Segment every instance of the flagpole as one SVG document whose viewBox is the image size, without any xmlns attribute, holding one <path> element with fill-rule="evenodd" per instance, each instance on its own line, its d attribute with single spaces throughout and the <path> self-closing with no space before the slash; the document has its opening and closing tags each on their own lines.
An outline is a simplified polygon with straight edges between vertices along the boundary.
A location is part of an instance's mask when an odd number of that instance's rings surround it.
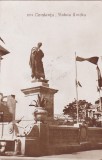
<svg viewBox="0 0 102 160">
<path fill-rule="evenodd" d="M 99 92 L 99 98 L 100 110 L 101 112 L 102 107 L 101 109 L 102 105 L 101 100 L 100 87 L 97 87 L 97 91 Z"/>
<path fill-rule="evenodd" d="M 1 87 L 1 64 L 2 56 L 0 54 L 0 89 Z M 3 120 L 2 123 L 2 130 L 1 139 L 3 136 Z M 0 92 L 1 94 L 1 89 Z"/>
<path fill-rule="evenodd" d="M 100 107 L 100 112 L 102 110 L 102 106 L 101 99 L 100 88 L 99 89 L 99 95 Z"/>
<path fill-rule="evenodd" d="M 100 93 L 101 89 L 100 87 L 99 89 L 99 93 L 100 99 L 100 103 L 101 107 L 100 105 L 100 111 L 102 111 L 102 107 L 101 96 L 101 91 Z M 101 62 L 102 60 L 102 55 L 101 57 Z M 102 77 L 101 76 L 101 78 L 102 78 Z M 102 82 L 102 79 L 101 80 Z"/>
<path fill-rule="evenodd" d="M 76 51 L 75 53 L 75 65 L 76 77 L 75 81 L 76 91 L 76 100 L 77 112 L 77 124 L 78 122 L 78 92 L 77 79 L 77 68 L 76 55 Z"/>
<path fill-rule="evenodd" d="M 102 79 L 100 70 L 97 64 L 97 68 L 95 69 L 97 69 L 98 81 L 98 86 L 99 98 L 100 105 L 100 109 L 102 112 L 102 106 L 101 98 L 101 94 L 100 90 L 101 92 L 102 83 Z"/>
<path fill-rule="evenodd" d="M 1 87 L 1 62 L 2 58 L 0 54 L 0 89 Z M 1 91 L 0 90 L 0 92 L 1 92 Z"/>
</svg>

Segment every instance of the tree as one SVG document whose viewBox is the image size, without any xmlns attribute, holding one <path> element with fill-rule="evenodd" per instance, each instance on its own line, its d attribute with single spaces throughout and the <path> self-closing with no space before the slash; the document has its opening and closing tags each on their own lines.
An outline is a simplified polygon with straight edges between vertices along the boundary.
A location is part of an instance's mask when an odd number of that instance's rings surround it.
<svg viewBox="0 0 102 160">
<path fill-rule="evenodd" d="M 64 115 L 68 115 L 72 117 L 74 119 L 76 119 L 77 115 L 77 107 L 76 100 L 75 100 L 71 103 L 70 103 L 64 107 L 63 111 L 64 113 Z M 87 109 L 89 109 L 92 104 L 88 102 L 85 100 L 79 100 L 78 103 L 78 110 L 79 118 L 82 119 L 83 119 L 85 115 L 84 114 Z"/>
<path fill-rule="evenodd" d="M 101 104 L 102 102 L 102 97 L 99 97 L 101 98 L 97 100 L 96 99 L 95 104 L 99 104 L 101 99 Z"/>
</svg>

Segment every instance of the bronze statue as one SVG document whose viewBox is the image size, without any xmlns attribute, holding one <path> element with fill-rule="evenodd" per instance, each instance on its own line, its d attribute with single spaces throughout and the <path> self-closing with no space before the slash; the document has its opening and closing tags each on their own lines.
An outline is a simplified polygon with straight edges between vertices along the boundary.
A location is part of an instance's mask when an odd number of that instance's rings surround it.
<svg viewBox="0 0 102 160">
<path fill-rule="evenodd" d="M 44 53 L 43 52 L 40 48 L 42 45 L 42 44 L 40 41 L 37 45 L 37 47 L 33 47 L 31 51 L 30 60 L 29 64 L 31 68 L 32 73 L 31 76 L 34 80 L 44 80 L 45 79 L 45 75 L 43 65 L 42 58 L 44 57 Z"/>
</svg>

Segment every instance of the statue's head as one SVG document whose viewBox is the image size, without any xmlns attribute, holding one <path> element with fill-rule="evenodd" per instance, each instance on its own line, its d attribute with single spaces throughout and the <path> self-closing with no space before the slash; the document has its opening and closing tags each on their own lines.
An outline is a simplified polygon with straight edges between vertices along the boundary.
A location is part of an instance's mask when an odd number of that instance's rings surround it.
<svg viewBox="0 0 102 160">
<path fill-rule="evenodd" d="M 42 45 L 42 44 L 40 41 L 37 45 L 39 49 Z"/>
</svg>

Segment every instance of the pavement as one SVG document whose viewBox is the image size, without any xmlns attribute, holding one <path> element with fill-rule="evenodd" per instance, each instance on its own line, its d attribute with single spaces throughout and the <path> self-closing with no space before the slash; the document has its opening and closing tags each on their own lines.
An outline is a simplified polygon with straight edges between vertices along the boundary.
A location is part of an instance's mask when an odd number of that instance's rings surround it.
<svg viewBox="0 0 102 160">
<path fill-rule="evenodd" d="M 102 160 L 102 150 L 89 150 L 91 151 L 76 152 L 72 154 L 68 154 L 56 155 L 47 156 L 39 157 L 29 157 L 15 156 L 0 156 L 0 160 Z"/>
</svg>

